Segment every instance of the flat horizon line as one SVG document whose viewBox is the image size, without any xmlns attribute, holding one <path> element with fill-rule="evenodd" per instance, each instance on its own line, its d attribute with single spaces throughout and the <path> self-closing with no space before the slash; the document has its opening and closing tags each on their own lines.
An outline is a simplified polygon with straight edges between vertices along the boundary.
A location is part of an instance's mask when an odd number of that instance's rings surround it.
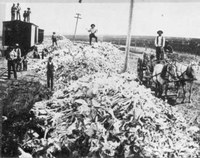
<svg viewBox="0 0 200 158">
<path fill-rule="evenodd" d="M 105 36 L 110 37 L 119 37 L 126 38 L 127 35 L 118 35 L 112 34 L 114 35 L 110 34 L 106 34 L 108 35 L 104 34 L 104 36 L 102 33 L 101 35 L 97 35 L 98 38 L 98 36 L 101 37 L 105 37 L 103 36 L 107 37 Z M 166 38 L 175 38 L 190 39 L 200 39 L 200 38 L 196 37 L 190 37 L 176 36 L 163 36 Z M 140 37 L 146 37 L 153 38 L 154 36 L 154 38 L 157 36 L 149 35 L 131 35 L 132 38 L 137 37 L 135 38 Z M 60 35 L 58 32 L 58 35 L 68 36 L 72 36 L 72 37 L 75 35 L 71 34 L 64 34 L 60 33 Z M 76 37 L 84 36 L 88 36 L 88 34 L 78 34 L 80 35 L 76 35 Z M 43 36 L 50 36 L 53 34 L 46 34 Z M 2 35 L 0 35 L 0 38 L 2 38 Z"/>
<path fill-rule="evenodd" d="M 176 36 L 163 36 L 166 38 L 178 38 L 193 39 L 200 39 L 200 38 L 196 37 L 190 37 Z M 119 37 L 122 36 L 120 37 L 125 37 L 128 35 L 118 35 L 112 34 L 114 35 L 110 34 L 99 34 L 101 35 L 96 35 L 100 37 L 105 36 L 111 36 L 116 37 L 114 36 Z M 131 37 L 156 37 L 156 34 L 155 36 L 153 35 L 131 35 Z M 75 36 L 72 34 L 59 34 L 57 35 L 70 36 Z M 81 36 L 90 36 L 87 34 L 78 34 L 80 35 L 76 35 L 76 37 Z M 46 36 L 50 36 L 53 34 L 45 34 L 47 35 L 43 35 Z"/>
</svg>

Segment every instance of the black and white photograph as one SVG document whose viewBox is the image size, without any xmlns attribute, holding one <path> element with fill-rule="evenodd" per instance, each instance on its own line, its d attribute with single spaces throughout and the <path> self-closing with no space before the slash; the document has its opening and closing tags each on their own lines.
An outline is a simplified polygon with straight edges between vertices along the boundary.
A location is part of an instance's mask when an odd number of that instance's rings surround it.
<svg viewBox="0 0 200 158">
<path fill-rule="evenodd" d="M 0 158 L 7 158 L 200 158 L 200 0 L 194 0 L 0 0 L 0 119 Z"/>
</svg>

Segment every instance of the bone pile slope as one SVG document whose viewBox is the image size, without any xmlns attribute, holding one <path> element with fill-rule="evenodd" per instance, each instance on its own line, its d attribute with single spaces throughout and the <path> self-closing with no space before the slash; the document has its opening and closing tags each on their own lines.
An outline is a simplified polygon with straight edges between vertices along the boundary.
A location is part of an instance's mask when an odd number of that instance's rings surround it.
<svg viewBox="0 0 200 158">
<path fill-rule="evenodd" d="M 100 43 L 90 46 L 81 43 L 73 45 L 69 41 L 61 43 L 57 50 L 52 52 L 53 60 L 57 66 L 55 74 L 55 90 L 53 95 L 49 100 L 45 100 L 35 103 L 33 110 L 37 118 L 44 121 L 43 129 L 46 129 L 46 136 L 38 141 L 37 134 L 28 145 L 35 147 L 49 145 L 46 151 L 47 155 L 55 156 L 58 152 L 62 153 L 65 149 L 68 155 L 80 157 L 94 157 L 98 155 L 102 157 L 156 157 L 160 158 L 177 157 L 198 157 L 200 151 L 197 136 L 200 128 L 188 125 L 183 115 L 178 111 L 176 107 L 172 107 L 166 103 L 152 95 L 150 90 L 140 85 L 135 81 L 136 75 L 128 73 L 119 74 L 118 72 L 123 68 L 124 54 L 110 43 Z M 38 64 L 34 65 L 34 69 L 40 74 L 45 76 L 45 59 L 43 65 Z"/>
</svg>

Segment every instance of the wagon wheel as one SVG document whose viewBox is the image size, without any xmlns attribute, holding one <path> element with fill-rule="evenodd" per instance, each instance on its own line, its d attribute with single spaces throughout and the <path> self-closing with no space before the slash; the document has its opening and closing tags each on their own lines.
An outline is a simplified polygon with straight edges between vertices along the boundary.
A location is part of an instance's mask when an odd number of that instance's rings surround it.
<svg viewBox="0 0 200 158">
<path fill-rule="evenodd" d="M 138 58 L 137 65 L 137 76 L 141 83 L 143 80 L 143 63 L 141 58 Z"/>
</svg>

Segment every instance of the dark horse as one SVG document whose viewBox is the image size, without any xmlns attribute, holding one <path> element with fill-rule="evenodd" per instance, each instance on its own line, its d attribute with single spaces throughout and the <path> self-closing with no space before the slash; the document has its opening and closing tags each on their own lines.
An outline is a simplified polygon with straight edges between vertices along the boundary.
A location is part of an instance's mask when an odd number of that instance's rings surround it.
<svg viewBox="0 0 200 158">
<path fill-rule="evenodd" d="M 172 81 L 176 80 L 176 68 L 173 64 L 167 63 L 168 64 L 164 64 L 158 63 L 160 64 L 156 64 L 154 68 L 153 74 L 153 78 L 152 78 L 154 82 L 156 87 L 155 94 L 158 97 L 162 97 L 163 92 L 164 92 L 165 100 L 167 96 L 168 86 L 169 82 L 174 82 Z"/>
<path fill-rule="evenodd" d="M 186 90 L 187 92 L 186 88 L 189 87 L 188 91 L 189 93 L 189 104 L 191 101 L 191 97 L 193 81 L 197 79 L 196 78 L 194 67 L 194 64 L 191 64 L 187 66 L 180 64 L 177 63 L 176 65 L 177 71 L 177 75 L 179 83 L 178 81 L 177 84 L 177 96 L 176 101 L 179 97 L 180 93 L 180 87 L 182 87 L 183 95 L 183 99 L 181 103 L 185 103 L 184 102 L 186 98 Z"/>
</svg>

